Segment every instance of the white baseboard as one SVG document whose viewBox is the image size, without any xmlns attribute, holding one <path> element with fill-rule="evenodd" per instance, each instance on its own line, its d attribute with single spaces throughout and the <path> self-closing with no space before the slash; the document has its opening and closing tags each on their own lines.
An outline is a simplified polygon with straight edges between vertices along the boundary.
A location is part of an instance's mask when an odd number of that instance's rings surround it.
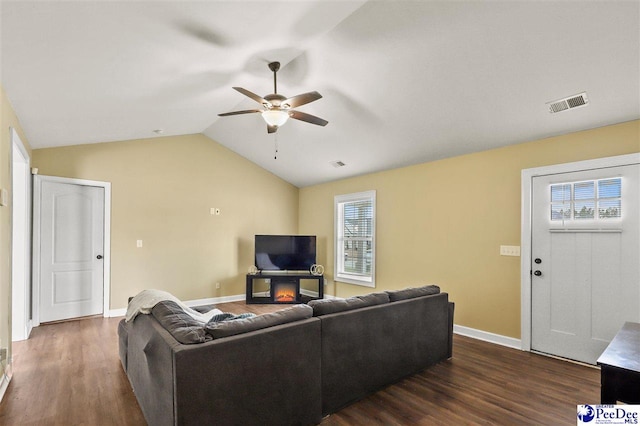
<svg viewBox="0 0 640 426">
<path fill-rule="evenodd" d="M 520 339 L 518 339 L 506 336 L 500 335 L 485 331 L 471 328 L 454 324 L 454 333 L 464 336 L 512 348 L 522 350 L 522 343 Z"/>
<path fill-rule="evenodd" d="M 190 307 L 230 302 L 241 301 L 245 300 L 246 296 L 243 294 L 238 294 L 240 295 L 225 296 L 213 298 L 195 299 L 197 300 L 184 301 L 185 304 Z M 121 317 L 126 315 L 126 308 L 122 308 L 120 309 L 113 309 L 108 312 L 108 317 Z"/>
<path fill-rule="evenodd" d="M 122 317 L 126 315 L 127 308 L 122 308 L 120 309 L 113 309 L 109 311 L 107 315 L 104 316 L 106 317 Z"/>
<path fill-rule="evenodd" d="M 206 305 L 230 302 L 242 301 L 246 300 L 246 294 L 240 294 L 238 295 L 227 296 L 212 298 L 199 299 L 183 302 L 189 307 Z"/>
<path fill-rule="evenodd" d="M 26 335 L 27 339 L 29 338 L 31 333 L 33 329 L 33 320 L 31 319 L 29 319 L 27 323 L 27 328 L 26 332 L 27 336 Z"/>
<path fill-rule="evenodd" d="M 345 298 L 334 296 L 335 295 L 326 294 L 325 292 L 324 297 L 326 299 L 343 299 Z"/>
<path fill-rule="evenodd" d="M 12 376 L 12 368 L 11 364 L 8 364 L 5 370 L 5 373 L 0 375 L 0 402 L 1 402 L 4 396 Z"/>
<path fill-rule="evenodd" d="M 300 289 L 300 294 L 305 296 L 317 298 L 319 294 L 317 291 L 313 291 L 305 289 Z"/>
</svg>

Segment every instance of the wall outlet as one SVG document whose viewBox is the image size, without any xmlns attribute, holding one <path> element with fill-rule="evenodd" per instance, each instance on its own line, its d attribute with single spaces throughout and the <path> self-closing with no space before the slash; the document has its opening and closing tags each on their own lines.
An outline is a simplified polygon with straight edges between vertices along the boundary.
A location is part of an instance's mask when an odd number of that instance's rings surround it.
<svg viewBox="0 0 640 426">
<path fill-rule="evenodd" d="M 511 246 L 501 245 L 500 248 L 500 255 L 503 256 L 514 256 L 519 257 L 520 255 L 520 246 Z"/>
<path fill-rule="evenodd" d="M 136 243 L 136 247 L 139 248 L 143 247 L 143 240 L 137 240 Z"/>
<path fill-rule="evenodd" d="M 216 289 L 220 289 L 220 283 L 218 282 L 216 282 L 215 287 Z"/>
</svg>

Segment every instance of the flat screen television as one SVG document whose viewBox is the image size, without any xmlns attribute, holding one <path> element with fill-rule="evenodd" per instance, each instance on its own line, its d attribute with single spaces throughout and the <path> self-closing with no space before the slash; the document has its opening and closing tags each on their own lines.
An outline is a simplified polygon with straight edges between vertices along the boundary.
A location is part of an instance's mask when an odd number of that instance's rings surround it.
<svg viewBox="0 0 640 426">
<path fill-rule="evenodd" d="M 259 271 L 309 271 L 311 266 L 316 263 L 316 236 L 286 235 L 255 235 L 255 265 Z"/>
</svg>

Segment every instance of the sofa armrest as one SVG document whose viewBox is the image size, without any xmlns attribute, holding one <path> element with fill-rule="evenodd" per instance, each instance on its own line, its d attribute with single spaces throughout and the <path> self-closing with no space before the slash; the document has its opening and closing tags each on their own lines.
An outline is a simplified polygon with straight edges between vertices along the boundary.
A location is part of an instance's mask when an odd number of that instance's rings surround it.
<svg viewBox="0 0 640 426">
<path fill-rule="evenodd" d="M 157 321 L 152 315 L 139 315 L 129 324 L 127 359 L 127 374 L 142 411 L 148 424 L 156 426 L 173 425 L 174 413 L 173 395 L 174 391 L 173 378 L 174 373 L 173 358 L 173 352 L 180 344 Z"/>
</svg>

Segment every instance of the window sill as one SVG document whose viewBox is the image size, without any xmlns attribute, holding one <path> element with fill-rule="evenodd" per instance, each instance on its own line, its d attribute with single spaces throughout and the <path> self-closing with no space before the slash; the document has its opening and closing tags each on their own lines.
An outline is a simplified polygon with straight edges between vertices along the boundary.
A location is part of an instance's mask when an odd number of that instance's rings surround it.
<svg viewBox="0 0 640 426">
<path fill-rule="evenodd" d="M 343 283 L 356 285 L 368 287 L 375 288 L 375 282 L 372 277 L 360 278 L 356 278 L 345 276 L 338 276 L 334 277 L 334 281 Z"/>
</svg>

